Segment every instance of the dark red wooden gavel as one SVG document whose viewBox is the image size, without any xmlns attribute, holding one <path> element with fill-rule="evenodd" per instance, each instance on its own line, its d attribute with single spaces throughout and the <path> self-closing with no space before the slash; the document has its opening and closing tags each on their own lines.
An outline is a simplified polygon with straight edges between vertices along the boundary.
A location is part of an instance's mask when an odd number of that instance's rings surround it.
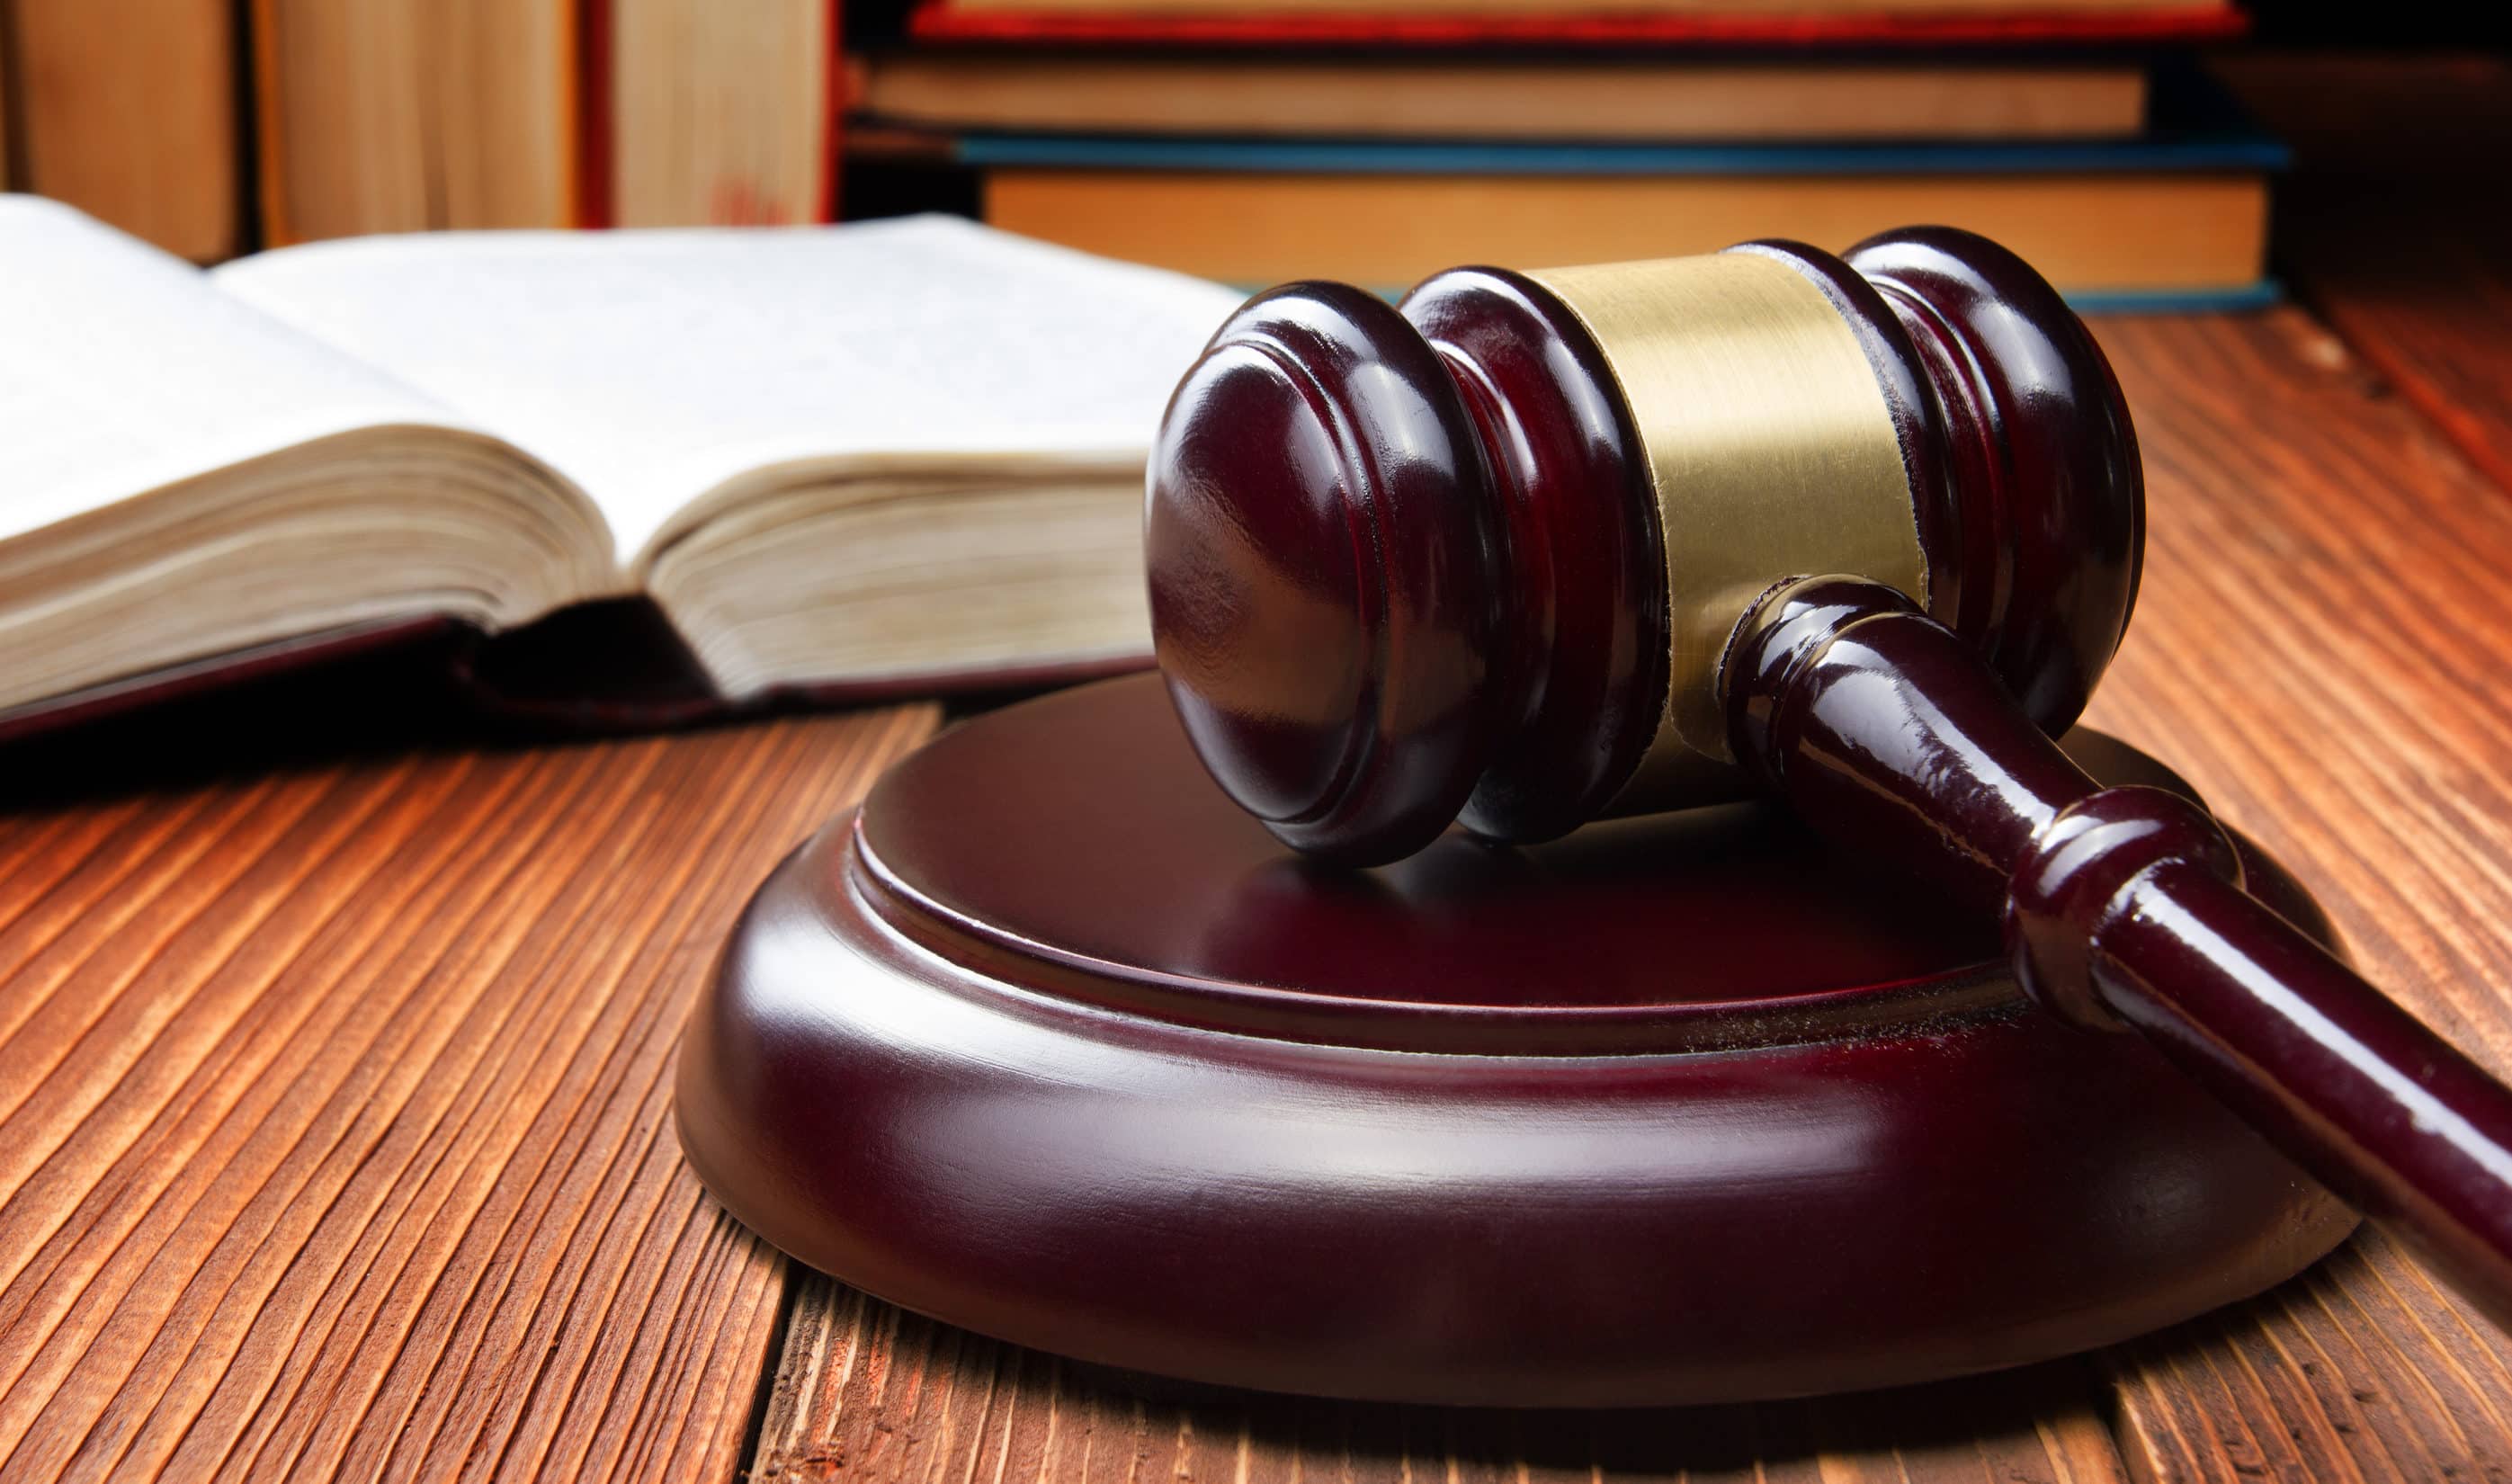
<svg viewBox="0 0 2512 1484">
<path fill-rule="evenodd" d="M 2501 1321 L 2512 1314 L 2512 1092 L 2247 893 L 2225 834 L 2202 808 L 2153 788 L 2099 788 L 2049 740 L 2073 722 L 2118 644 L 2134 601 L 2142 540 L 2141 474 L 2127 408 L 2099 347 L 2052 289 L 2016 256 L 1971 234 L 1922 228 L 1878 236 L 1839 258 L 1791 244 L 1756 244 L 1706 257 L 1531 273 L 1461 268 L 1431 278 L 1397 306 L 1341 285 L 1298 284 L 1254 298 L 1224 326 L 1177 389 L 1154 454 L 1146 541 L 1158 655 L 1187 730 L 1219 785 L 1294 848 L 1361 865 L 1408 854 L 1455 823 L 1495 841 L 1545 840 L 1595 817 L 1767 790 L 1879 871 L 1927 873 L 2001 916 L 2019 976 L 2042 1007 L 2086 1027 L 2134 1028 L 2360 1210 L 2398 1228 Z"/>
</svg>

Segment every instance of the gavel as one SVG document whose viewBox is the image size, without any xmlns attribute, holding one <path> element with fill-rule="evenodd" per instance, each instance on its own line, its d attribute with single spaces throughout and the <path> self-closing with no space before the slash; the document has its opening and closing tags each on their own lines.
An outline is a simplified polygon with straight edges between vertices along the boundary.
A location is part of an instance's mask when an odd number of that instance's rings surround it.
<svg viewBox="0 0 2512 1484">
<path fill-rule="evenodd" d="M 1921 227 L 1875 236 L 1841 256 L 1776 241 L 1704 256 L 1544 271 L 1458 268 L 1431 277 L 1397 304 L 1340 284 L 1297 283 L 1252 298 L 1219 330 L 1173 395 L 1150 462 L 1146 550 L 1157 656 L 1188 736 L 1220 788 L 1294 850 L 1354 867 L 1398 859 L 1456 826 L 1496 844 L 1551 839 L 1590 819 L 1768 793 L 1838 846 L 1999 914 L 2017 975 L 2039 1007 L 2091 1030 L 2135 1031 L 2356 1208 L 2397 1230 L 2500 1322 L 2512 1320 L 2512 1092 L 2244 890 L 2237 852 L 2205 809 L 2162 789 L 2098 786 L 2051 740 L 2074 722 L 2122 639 L 2139 584 L 2142 470 L 2125 400 L 2094 337 L 2051 287 L 2016 255 L 1971 233 Z"/>
</svg>

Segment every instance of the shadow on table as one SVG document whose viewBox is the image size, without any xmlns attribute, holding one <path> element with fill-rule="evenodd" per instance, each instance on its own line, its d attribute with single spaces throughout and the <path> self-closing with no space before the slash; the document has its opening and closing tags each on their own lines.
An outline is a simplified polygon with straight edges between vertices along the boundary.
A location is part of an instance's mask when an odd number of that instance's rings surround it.
<svg viewBox="0 0 2512 1484">
<path fill-rule="evenodd" d="M 363 650 L 187 689 L 151 690 L 147 700 L 70 708 L 75 720 L 30 730 L 22 720 L 0 717 L 0 813 L 191 789 L 213 783 L 383 761 L 415 753 L 577 745 L 755 721 L 771 714 L 844 708 L 781 701 L 728 714 L 688 675 L 650 659 L 661 645 L 611 611 L 567 610 L 483 649 L 474 637 L 450 625 L 424 628 Z M 955 720 L 1037 692 L 1035 686 L 952 695 L 949 713 Z M 583 697 L 627 698 L 617 707 Z"/>
<path fill-rule="evenodd" d="M 985 1339 L 895 1308 L 814 1273 L 798 1279 L 781 1364 L 763 1402 L 748 1476 L 1134 1481 L 1425 1481 L 1688 1478 L 2103 1480 L 2125 1475 L 2102 1405 L 2107 1390 L 2090 1360 L 2075 1358 L 1992 1376 L 1846 1396 L 1759 1404 L 1602 1412 L 1518 1411 L 1363 1404 L 1232 1391 L 1107 1371 Z"/>
</svg>

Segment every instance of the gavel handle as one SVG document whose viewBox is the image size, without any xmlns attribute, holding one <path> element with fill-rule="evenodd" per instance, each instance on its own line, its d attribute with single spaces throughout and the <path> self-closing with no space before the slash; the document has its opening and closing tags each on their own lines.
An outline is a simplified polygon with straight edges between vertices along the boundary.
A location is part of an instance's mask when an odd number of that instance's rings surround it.
<svg viewBox="0 0 2512 1484">
<path fill-rule="evenodd" d="M 1741 627 L 1723 670 L 1731 741 L 1739 760 L 1836 844 L 1874 852 L 1880 869 L 1923 872 L 2004 916 L 2006 943 L 2028 994 L 2043 1007 L 2080 1025 L 2140 1032 L 2193 1078 L 2342 1198 L 2405 1236 L 2498 1322 L 2512 1323 L 2512 1092 L 2244 889 L 2233 845 L 2205 809 L 2158 788 L 2100 788 L 2026 719 L 1983 662 L 1895 590 L 1855 578 L 1818 577 L 1786 584 L 1765 596 Z"/>
</svg>

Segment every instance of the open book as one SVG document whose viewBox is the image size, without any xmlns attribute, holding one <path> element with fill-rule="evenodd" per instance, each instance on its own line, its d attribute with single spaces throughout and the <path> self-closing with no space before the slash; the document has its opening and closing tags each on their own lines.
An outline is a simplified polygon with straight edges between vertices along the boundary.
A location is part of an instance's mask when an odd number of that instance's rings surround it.
<svg viewBox="0 0 2512 1484">
<path fill-rule="evenodd" d="M 1238 296 L 1202 282 L 1091 258 L 943 217 L 775 231 L 463 234 L 353 240 L 278 251 L 204 273 L 58 205 L 20 195 L 0 203 L 0 726 L 73 696 L 315 637 L 427 617 L 500 635 L 575 605 L 642 596 L 663 614 L 714 697 L 730 704 L 791 688 L 939 685 L 1107 665 L 1149 653 L 1138 553 L 1142 462 L 1167 391 Z"/>
</svg>

